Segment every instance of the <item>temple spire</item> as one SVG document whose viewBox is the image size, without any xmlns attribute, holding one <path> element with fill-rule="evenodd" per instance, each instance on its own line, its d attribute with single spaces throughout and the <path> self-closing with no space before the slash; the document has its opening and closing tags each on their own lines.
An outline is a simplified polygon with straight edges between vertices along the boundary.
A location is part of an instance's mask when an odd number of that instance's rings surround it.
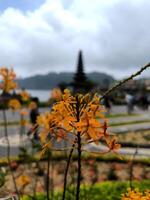
<svg viewBox="0 0 150 200">
<path fill-rule="evenodd" d="M 86 80 L 86 76 L 84 72 L 84 68 L 83 61 L 82 51 L 80 50 L 78 54 L 77 66 L 77 70 L 74 77 L 74 82 L 78 84 L 79 83 L 87 81 Z"/>
<path fill-rule="evenodd" d="M 78 54 L 77 63 L 77 69 L 75 74 L 74 75 L 73 80 L 70 84 L 73 88 L 73 92 L 76 93 L 84 93 L 82 94 L 89 92 L 95 87 L 95 83 L 93 81 L 89 80 L 84 71 L 84 67 L 83 56 L 81 49 Z"/>
<path fill-rule="evenodd" d="M 83 73 L 83 64 L 82 51 L 80 49 L 78 56 L 77 70 L 79 72 Z"/>
</svg>

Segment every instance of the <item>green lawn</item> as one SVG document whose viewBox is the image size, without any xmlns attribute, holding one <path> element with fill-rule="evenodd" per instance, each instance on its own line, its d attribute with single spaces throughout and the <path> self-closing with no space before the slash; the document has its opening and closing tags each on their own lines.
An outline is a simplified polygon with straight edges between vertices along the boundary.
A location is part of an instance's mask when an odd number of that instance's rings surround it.
<svg viewBox="0 0 150 200">
<path fill-rule="evenodd" d="M 105 116 L 108 118 L 114 118 L 125 117 L 129 117 L 140 116 L 140 114 L 134 113 L 130 114 L 124 113 L 118 113 L 114 114 L 109 114 Z"/>
<path fill-rule="evenodd" d="M 96 184 L 93 186 L 84 186 L 82 185 L 81 189 L 80 200 L 120 200 L 121 198 L 121 194 L 126 192 L 126 191 L 129 186 L 129 182 L 106 182 L 102 183 Z M 139 188 L 141 192 L 150 188 L 150 180 L 144 180 L 146 181 L 134 182 L 133 184 L 134 188 Z M 66 199 L 64 200 L 75 200 L 74 189 L 75 188 L 71 188 L 67 191 L 66 195 Z M 54 198 L 52 199 L 55 200 L 61 200 L 62 194 L 62 192 L 61 191 L 56 193 Z M 46 200 L 46 196 L 43 194 L 38 194 L 35 200 Z M 31 200 L 32 198 L 26 196 L 21 200 Z"/>
<path fill-rule="evenodd" d="M 138 120 L 130 121 L 121 122 L 113 123 L 109 123 L 109 126 L 114 126 L 112 127 L 117 126 L 121 126 L 135 124 L 139 124 L 146 123 L 150 123 L 150 120 L 149 119 L 145 120 L 146 119 L 142 120 Z"/>
</svg>

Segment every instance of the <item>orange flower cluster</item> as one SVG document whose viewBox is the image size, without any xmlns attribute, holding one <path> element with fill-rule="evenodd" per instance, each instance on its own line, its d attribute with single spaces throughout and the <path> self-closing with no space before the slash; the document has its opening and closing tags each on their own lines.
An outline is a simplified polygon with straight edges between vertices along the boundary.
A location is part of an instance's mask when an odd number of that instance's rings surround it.
<svg viewBox="0 0 150 200">
<path fill-rule="evenodd" d="M 127 193 L 122 195 L 122 199 L 120 200 L 150 200 L 150 190 L 145 191 L 145 193 L 139 192 L 139 190 L 138 189 L 134 190 L 128 189 L 128 192 Z"/>
<path fill-rule="evenodd" d="M 20 110 L 21 109 L 21 105 L 19 101 L 16 99 L 11 99 L 9 102 L 9 106 L 13 111 Z"/>
<path fill-rule="evenodd" d="M 22 175 L 18 177 L 16 181 L 19 186 L 24 187 L 30 183 L 31 181 L 30 177 L 26 175 Z"/>
<path fill-rule="evenodd" d="M 0 89 L 1 89 L 5 92 L 7 93 L 11 91 L 12 90 L 16 89 L 17 87 L 17 85 L 15 81 L 16 75 L 14 71 L 12 70 L 14 69 L 9 69 L 5 67 L 1 67 L 3 68 L 0 68 L 0 72 L 1 80 L 2 81 L 0 85 Z"/>
<path fill-rule="evenodd" d="M 19 111 L 20 115 L 25 116 L 28 114 L 27 110 L 26 110 L 23 108 L 22 107 L 20 101 L 17 99 L 11 99 L 8 104 L 9 107 L 14 111 Z"/>
<path fill-rule="evenodd" d="M 23 108 L 22 108 L 19 113 L 20 113 L 21 116 L 27 116 L 28 114 L 27 110 L 26 110 Z"/>
<path fill-rule="evenodd" d="M 62 93 L 60 89 L 58 88 L 54 88 L 51 93 L 51 98 L 56 101 L 60 101 L 62 98 Z"/>
<path fill-rule="evenodd" d="M 20 122 L 21 125 L 24 126 L 27 124 L 27 120 L 23 118 L 24 116 L 28 115 L 27 109 L 25 109 L 18 99 L 11 99 L 8 104 L 9 108 L 10 108 L 14 111 L 18 111 L 19 112 L 21 117 Z M 29 95 L 27 91 L 22 91 L 22 92 L 18 94 L 21 96 L 21 100 L 25 102 L 26 101 L 29 99 Z"/>
<path fill-rule="evenodd" d="M 111 141 L 107 132 L 107 121 L 104 116 L 105 111 L 103 107 L 100 103 L 99 97 L 95 94 L 93 98 L 89 94 L 85 95 L 79 94 L 72 96 L 69 90 L 65 90 L 62 96 L 62 100 L 56 103 L 53 107 L 51 112 L 42 115 L 38 117 L 37 123 L 40 128 L 40 135 L 42 143 L 47 141 L 47 136 L 50 139 L 54 137 L 58 140 L 61 140 L 63 137 L 71 142 L 71 138 L 67 137 L 69 133 L 73 135 L 72 143 L 79 133 L 83 143 L 84 144 L 94 142 L 97 144 L 102 137 L 106 141 L 106 145 L 113 151 L 118 149 L 121 146 L 116 143 L 116 139 L 114 137 Z"/>
<path fill-rule="evenodd" d="M 73 97 L 69 91 L 70 90 L 66 90 L 65 89 L 63 97 L 62 95 L 62 101 L 58 102 L 53 108 L 59 118 L 59 125 L 65 128 L 68 132 L 71 132 L 76 135 L 79 131 L 81 133 L 79 134 L 87 140 L 91 140 L 95 141 L 101 139 L 104 133 L 103 124 L 106 120 L 103 114 L 104 113 L 104 109 L 100 104 L 98 96 L 96 95 L 91 99 L 90 95 L 89 94 L 85 95 L 86 96 L 80 94 Z"/>
<path fill-rule="evenodd" d="M 21 104 L 19 100 L 17 99 L 11 99 L 8 104 L 9 108 L 11 108 L 13 112 L 14 111 L 18 111 L 20 114 L 22 116 L 20 121 L 20 125 L 25 126 L 27 124 L 27 120 L 23 118 L 24 116 L 28 115 L 28 114 L 27 110 L 24 109 Z"/>
<path fill-rule="evenodd" d="M 60 126 L 59 127 L 59 122 L 57 116 L 57 112 L 56 114 L 53 110 L 52 112 L 47 112 L 44 114 L 39 115 L 37 119 L 37 127 L 41 128 L 40 129 L 40 133 L 39 135 L 41 143 L 44 145 L 43 148 L 43 149 L 45 152 L 44 148 L 48 148 L 51 147 L 51 140 L 53 140 L 55 138 L 58 142 L 62 139 L 66 138 L 66 133 L 67 133 L 65 129 Z"/>
<path fill-rule="evenodd" d="M 36 109 L 37 107 L 37 106 L 36 102 L 32 102 L 34 101 L 30 102 L 29 107 L 28 106 L 29 110 Z"/>
<path fill-rule="evenodd" d="M 40 139 L 42 143 L 42 144 L 46 143 L 47 138 L 49 133 L 54 133 L 55 124 L 53 118 L 53 117 L 50 113 L 46 112 L 45 114 L 40 114 L 42 115 L 38 116 L 37 120 L 37 124 L 41 126 L 41 131 L 39 137 L 40 135 Z"/>
<path fill-rule="evenodd" d="M 20 92 L 21 99 L 24 101 L 28 101 L 30 97 L 29 93 L 25 90 L 24 90 Z"/>
</svg>

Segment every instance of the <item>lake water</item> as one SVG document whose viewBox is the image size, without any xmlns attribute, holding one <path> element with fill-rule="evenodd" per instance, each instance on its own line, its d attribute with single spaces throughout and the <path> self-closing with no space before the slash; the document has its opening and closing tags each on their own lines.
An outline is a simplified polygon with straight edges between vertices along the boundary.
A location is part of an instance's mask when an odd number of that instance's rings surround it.
<svg viewBox="0 0 150 200">
<path fill-rule="evenodd" d="M 27 89 L 27 91 L 31 96 L 32 97 L 38 97 L 40 101 L 48 101 L 48 100 L 50 97 L 51 90 L 39 90 Z M 17 94 L 18 92 L 19 94 L 20 90 L 15 90 Z M 2 90 L 0 90 L 0 95 L 2 92 Z"/>
<path fill-rule="evenodd" d="M 27 90 L 32 97 L 38 97 L 40 101 L 48 101 L 48 100 L 50 97 L 50 92 L 52 91 L 48 90 Z"/>
</svg>

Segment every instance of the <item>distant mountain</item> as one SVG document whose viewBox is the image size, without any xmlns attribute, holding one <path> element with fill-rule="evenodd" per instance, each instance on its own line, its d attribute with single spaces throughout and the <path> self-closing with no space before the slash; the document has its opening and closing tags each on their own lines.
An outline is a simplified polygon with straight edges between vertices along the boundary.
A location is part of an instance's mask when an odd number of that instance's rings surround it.
<svg viewBox="0 0 150 200">
<path fill-rule="evenodd" d="M 49 73 L 45 75 L 37 75 L 17 80 L 20 86 L 20 87 L 28 89 L 51 89 L 58 86 L 58 84 L 63 83 L 67 83 L 67 84 L 71 83 L 73 79 L 74 73 L 70 72 L 63 72 L 59 73 Z M 88 73 L 86 74 L 88 78 L 88 79 L 101 86 L 106 86 L 110 84 L 116 80 L 111 76 L 104 73 L 94 72 L 91 73 Z"/>
</svg>

